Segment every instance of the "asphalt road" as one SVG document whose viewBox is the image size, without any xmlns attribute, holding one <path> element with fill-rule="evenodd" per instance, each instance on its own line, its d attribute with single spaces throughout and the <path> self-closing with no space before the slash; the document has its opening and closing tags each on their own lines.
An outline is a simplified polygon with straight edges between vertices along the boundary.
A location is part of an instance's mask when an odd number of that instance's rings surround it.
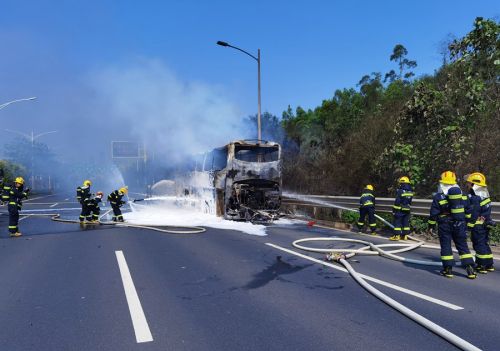
<svg viewBox="0 0 500 351">
<path fill-rule="evenodd" d="M 174 235 L 143 229 L 94 226 L 83 229 L 77 224 L 57 223 L 46 217 L 26 217 L 20 223 L 22 238 L 8 238 L 5 213 L 0 218 L 1 233 L 0 238 L 0 350 L 316 350 L 456 350 L 454 346 L 394 310 L 367 292 L 346 273 L 279 249 L 283 248 L 318 259 L 324 256 L 294 249 L 291 244 L 294 239 L 314 236 L 363 238 L 379 243 L 388 243 L 385 239 L 297 224 L 269 226 L 265 238 L 234 231 L 207 228 L 206 233 L 194 235 Z M 437 268 L 404 264 L 379 257 L 357 256 L 350 262 L 358 272 L 394 284 L 397 289 L 374 283 L 378 289 L 422 315 L 484 350 L 498 350 L 500 346 L 500 321 L 499 315 L 500 281 L 498 272 L 482 275 L 472 281 L 466 279 L 460 267 L 452 280 L 439 276 Z M 71 198 L 57 195 L 35 199 L 25 204 L 23 210 L 52 210 L 77 207 Z M 428 249 L 420 249 L 405 256 L 437 260 L 440 252 Z M 133 282 L 133 288 L 126 281 L 124 261 Z M 76 218 L 77 210 L 59 211 L 66 216 Z M 414 296 L 413 292 L 418 292 L 438 302 Z M 409 289 L 400 292 L 397 287 Z"/>
</svg>

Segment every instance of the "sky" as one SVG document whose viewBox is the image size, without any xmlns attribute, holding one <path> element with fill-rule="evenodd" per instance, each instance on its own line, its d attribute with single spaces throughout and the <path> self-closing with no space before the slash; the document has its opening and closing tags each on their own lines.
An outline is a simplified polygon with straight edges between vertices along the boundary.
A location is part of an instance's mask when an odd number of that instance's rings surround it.
<svg viewBox="0 0 500 351">
<path fill-rule="evenodd" d="M 473 1 L 455 0 L 406 2 L 396 1 L 282 1 L 210 1 L 54 0 L 3 0 L 0 15 L 0 40 L 2 47 L 0 58 L 0 103 L 21 97 L 38 96 L 37 101 L 14 104 L 0 111 L 3 129 L 37 133 L 54 130 L 59 132 L 39 138 L 59 154 L 84 159 L 108 152 L 110 140 L 147 139 L 157 146 L 169 151 L 173 140 L 184 148 L 198 142 L 189 152 L 197 152 L 243 135 L 239 125 L 244 117 L 257 112 L 257 63 L 243 53 L 216 45 L 219 39 L 255 54 L 261 49 L 262 74 L 262 110 L 280 116 L 287 106 L 313 108 L 332 97 L 336 89 L 355 87 L 362 76 L 374 72 L 387 72 L 396 66 L 388 59 L 396 43 L 407 47 L 409 58 L 417 61 L 416 75 L 433 73 L 443 61 L 440 52 L 443 42 L 452 35 L 459 37 L 471 30 L 475 16 L 499 19 L 500 2 L 491 0 Z M 15 135 L 1 130 L 0 140 L 6 142 Z"/>
</svg>

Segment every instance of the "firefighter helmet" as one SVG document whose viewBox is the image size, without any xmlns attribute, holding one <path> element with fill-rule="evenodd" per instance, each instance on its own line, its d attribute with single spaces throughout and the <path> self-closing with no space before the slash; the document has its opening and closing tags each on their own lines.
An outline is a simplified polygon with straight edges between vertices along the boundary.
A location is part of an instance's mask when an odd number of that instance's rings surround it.
<svg viewBox="0 0 500 351">
<path fill-rule="evenodd" d="M 366 189 L 373 191 L 374 189 L 373 185 L 369 184 L 365 186 L 365 190 Z"/>
<path fill-rule="evenodd" d="M 89 180 L 85 180 L 83 183 L 84 186 L 91 186 L 92 184 L 93 183 Z"/>
<path fill-rule="evenodd" d="M 446 171 L 441 174 L 441 176 L 440 183 L 447 184 L 451 185 L 456 184 L 456 176 L 454 172 L 450 171 Z"/>
<path fill-rule="evenodd" d="M 410 181 L 409 177 L 405 176 L 404 176 L 400 178 L 399 179 L 399 183 L 411 184 L 410 183 Z"/>
<path fill-rule="evenodd" d="M 123 194 L 127 194 L 128 192 L 128 188 L 129 187 L 125 186 L 121 188 L 120 187 L 119 192 Z"/>
<path fill-rule="evenodd" d="M 487 186 L 486 181 L 484 174 L 477 172 L 475 172 L 467 176 L 467 182 L 473 183 L 478 185 L 481 186 Z"/>
<path fill-rule="evenodd" d="M 18 177 L 15 179 L 15 183 L 17 183 L 23 185 L 25 181 L 24 180 L 22 177 Z"/>
</svg>

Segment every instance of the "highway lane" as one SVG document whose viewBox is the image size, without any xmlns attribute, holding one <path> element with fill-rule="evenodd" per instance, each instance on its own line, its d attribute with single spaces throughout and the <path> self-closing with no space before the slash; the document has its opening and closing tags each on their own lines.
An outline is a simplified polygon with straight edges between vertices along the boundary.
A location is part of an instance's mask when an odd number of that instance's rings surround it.
<svg viewBox="0 0 500 351">
<path fill-rule="evenodd" d="M 453 346 L 393 310 L 366 292 L 345 273 L 309 261 L 265 245 L 269 242 L 293 250 L 291 242 L 300 237 L 337 235 L 360 238 L 355 234 L 310 227 L 299 224 L 269 227 L 267 237 L 257 237 L 234 231 L 208 229 L 206 233 L 197 235 L 172 235 L 140 229 L 99 226 L 83 230 L 76 224 L 64 224 L 37 217 L 24 220 L 20 226 L 26 236 L 12 239 L 3 234 L 0 240 L 0 275 L 3 287 L 0 291 L 0 339 L 6 350 L 227 350 L 310 350 L 350 348 L 355 349 L 385 350 L 388 346 L 396 350 L 418 350 L 424 345 L 429 349 L 454 350 Z M 481 348 L 495 350 L 499 342 L 496 300 L 500 292 L 497 272 L 472 281 L 459 277 L 449 280 L 436 275 L 438 269 L 410 266 L 378 257 L 356 257 L 353 267 L 363 273 L 463 307 L 457 311 L 378 285 L 374 285 L 390 296 Z M 153 338 L 153 342 L 137 343 L 116 257 L 116 251 L 123 251 Z M 411 255 L 437 259 L 438 251 L 421 250 Z M 74 204 L 64 202 L 62 198 L 55 197 L 49 200 L 59 207 L 71 208 Z M 6 227 L 6 217 L 1 216 L 0 225 Z M 42 205 L 26 204 L 25 208 L 38 208 Z M 319 254 L 306 254 L 321 259 Z"/>
</svg>

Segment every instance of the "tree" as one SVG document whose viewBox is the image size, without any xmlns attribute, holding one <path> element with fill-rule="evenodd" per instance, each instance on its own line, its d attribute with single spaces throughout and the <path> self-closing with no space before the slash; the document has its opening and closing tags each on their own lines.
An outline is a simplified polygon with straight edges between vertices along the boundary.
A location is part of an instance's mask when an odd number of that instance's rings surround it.
<svg viewBox="0 0 500 351">
<path fill-rule="evenodd" d="M 55 158 L 55 155 L 51 152 L 46 144 L 36 141 L 32 143 L 31 141 L 26 138 L 19 138 L 12 142 L 5 145 L 4 148 L 7 160 L 20 165 L 26 170 L 26 176 L 42 177 L 44 178 L 49 176 L 53 179 L 58 171 L 59 165 Z"/>
<path fill-rule="evenodd" d="M 397 62 L 399 69 L 399 76 L 392 70 L 385 76 L 386 80 L 389 79 L 389 81 L 394 80 L 394 78 L 401 80 L 406 80 L 414 76 L 413 72 L 408 70 L 415 68 L 417 65 L 416 61 L 412 60 L 409 60 L 406 56 L 408 53 L 407 49 L 401 44 L 397 44 L 394 48 L 391 56 L 390 57 L 391 61 Z"/>
</svg>

